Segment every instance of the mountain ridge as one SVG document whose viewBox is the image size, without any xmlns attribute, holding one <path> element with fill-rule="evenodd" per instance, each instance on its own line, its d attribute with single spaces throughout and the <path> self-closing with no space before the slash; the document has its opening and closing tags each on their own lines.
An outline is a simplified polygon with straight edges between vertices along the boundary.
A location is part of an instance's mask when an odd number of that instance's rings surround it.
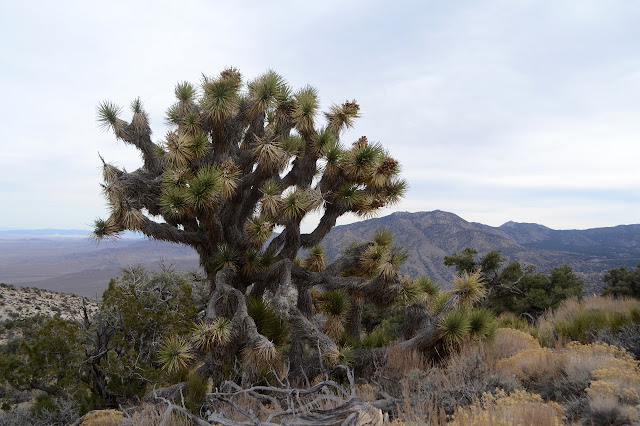
<svg viewBox="0 0 640 426">
<path fill-rule="evenodd" d="M 468 221 L 453 213 L 440 210 L 426 212 L 396 212 L 386 216 L 334 227 L 322 242 L 327 252 L 329 261 L 335 259 L 350 243 L 369 239 L 377 229 L 387 228 L 395 234 L 397 243 L 406 248 L 410 255 L 400 272 L 411 276 L 426 275 L 445 285 L 453 279 L 454 269 L 443 265 L 443 257 L 468 247 L 475 248 L 481 254 L 498 249 L 507 260 L 536 266 L 543 272 L 566 263 L 585 277 L 588 292 L 597 292 L 602 285 L 602 277 L 606 271 L 622 265 L 633 267 L 640 261 L 640 224 L 622 225 L 582 230 L 554 230 L 543 225 L 510 221 L 496 227 Z M 22 239 L 13 238 L 20 230 L 0 232 L 0 282 L 79 294 L 94 297 L 107 287 L 109 277 L 114 277 L 119 269 L 134 264 L 141 264 L 157 271 L 163 261 L 178 269 L 195 268 L 198 264 L 197 254 L 190 248 L 176 244 L 152 241 L 144 238 L 125 238 L 116 242 L 98 246 L 86 239 L 66 237 L 61 233 L 45 235 L 29 234 L 30 238 Z"/>
</svg>

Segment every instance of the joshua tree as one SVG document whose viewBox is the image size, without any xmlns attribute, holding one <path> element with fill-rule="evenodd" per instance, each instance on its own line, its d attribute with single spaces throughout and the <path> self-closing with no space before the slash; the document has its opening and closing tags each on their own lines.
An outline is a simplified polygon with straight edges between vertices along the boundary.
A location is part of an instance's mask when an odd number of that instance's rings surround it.
<svg viewBox="0 0 640 426">
<path fill-rule="evenodd" d="M 371 300 L 384 307 L 394 302 L 406 287 L 397 276 L 397 267 L 404 257 L 388 247 L 388 241 L 375 241 L 357 246 L 332 264 L 326 265 L 322 249 L 316 247 L 340 217 L 348 212 L 367 217 L 386 205 L 397 203 L 406 191 L 407 183 L 398 177 L 400 166 L 381 145 L 361 136 L 350 146 L 344 146 L 339 136 L 359 117 L 359 106 L 354 100 L 332 105 L 324 115 L 324 126 L 318 119 L 319 96 L 313 87 L 306 86 L 294 92 L 279 74 L 269 71 L 244 85 L 239 71 L 230 67 L 215 77 L 204 77 L 199 87 L 183 81 L 175 87 L 176 103 L 167 109 L 166 120 L 172 127 L 161 142 L 153 143 L 148 117 L 139 98 L 131 103 L 133 115 L 128 123 L 121 118 L 121 109 L 111 102 L 104 102 L 98 106 L 98 120 L 119 139 L 138 148 L 142 154 L 143 166 L 130 173 L 103 161 L 104 193 L 112 211 L 108 219 L 96 219 L 94 235 L 97 240 L 116 236 L 124 230 L 138 231 L 151 238 L 183 244 L 195 248 L 210 284 L 210 300 L 205 317 L 210 323 L 220 317 L 230 319 L 231 337 L 224 350 L 252 358 L 278 359 L 272 342 L 259 333 L 255 323 L 247 311 L 246 297 L 262 298 L 268 295 L 270 305 L 291 330 L 292 343 L 289 356 L 293 364 L 299 365 L 304 353 L 303 344 L 327 357 L 338 356 L 338 347 L 311 318 L 314 312 L 310 288 L 319 284 L 326 290 L 342 290 L 351 297 L 351 323 L 358 322 L 363 300 Z M 301 233 L 301 221 L 312 211 L 320 212 L 319 221 L 311 233 Z M 311 249 L 306 261 L 295 261 L 300 249 Z M 357 334 L 362 327 L 348 323 L 347 328 Z M 297 301 L 292 303 L 287 296 L 297 293 Z"/>
</svg>

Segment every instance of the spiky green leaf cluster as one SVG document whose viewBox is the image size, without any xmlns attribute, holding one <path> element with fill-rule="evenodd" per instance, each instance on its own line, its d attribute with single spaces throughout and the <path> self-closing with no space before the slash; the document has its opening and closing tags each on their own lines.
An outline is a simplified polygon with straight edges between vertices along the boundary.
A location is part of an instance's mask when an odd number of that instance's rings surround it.
<svg viewBox="0 0 640 426">
<path fill-rule="evenodd" d="M 318 244 L 310 249 L 308 256 L 304 262 L 304 266 L 308 269 L 314 272 L 319 272 L 323 270 L 325 266 L 326 260 L 326 253 L 323 247 Z"/>
<path fill-rule="evenodd" d="M 492 311 L 486 308 L 477 308 L 469 312 L 470 332 L 471 336 L 481 339 L 493 337 L 497 329 L 497 325 L 496 318 Z"/>
<path fill-rule="evenodd" d="M 455 343 L 459 343 L 468 335 L 471 330 L 471 326 L 468 314 L 463 310 L 453 310 L 444 316 L 438 325 L 441 334 L 446 341 Z"/>
<path fill-rule="evenodd" d="M 486 289 L 484 286 L 484 281 L 480 272 L 480 270 L 472 273 L 464 272 L 462 274 L 455 277 L 453 283 L 453 290 L 457 297 L 457 305 L 468 309 L 481 300 L 486 296 Z"/>
<path fill-rule="evenodd" d="M 167 338 L 163 341 L 157 354 L 157 359 L 163 369 L 172 372 L 186 369 L 194 359 L 194 355 L 192 353 L 192 346 L 186 339 L 180 336 L 172 335 Z"/>
<path fill-rule="evenodd" d="M 247 299 L 247 312 L 255 322 L 258 332 L 259 333 L 271 341 L 274 345 L 279 346 L 285 343 L 288 336 L 288 329 L 286 325 L 275 311 L 267 303 L 263 298 L 254 298 Z"/>
<path fill-rule="evenodd" d="M 349 300 L 347 295 L 344 291 L 340 290 L 329 290 L 324 293 L 322 300 L 322 308 L 325 313 L 341 318 L 345 318 L 348 308 L 349 304 Z"/>
<path fill-rule="evenodd" d="M 238 251 L 228 244 L 219 244 L 213 258 L 213 265 L 216 270 L 220 270 L 226 267 L 229 267 L 234 270 L 237 268 L 237 264 L 239 257 Z"/>
<path fill-rule="evenodd" d="M 229 342 L 231 334 L 231 322 L 227 319 L 223 317 L 219 317 L 210 323 L 204 320 L 201 321 L 193 325 L 191 332 L 191 343 L 198 349 L 204 351 L 209 351 L 218 346 L 224 346 Z"/>
</svg>

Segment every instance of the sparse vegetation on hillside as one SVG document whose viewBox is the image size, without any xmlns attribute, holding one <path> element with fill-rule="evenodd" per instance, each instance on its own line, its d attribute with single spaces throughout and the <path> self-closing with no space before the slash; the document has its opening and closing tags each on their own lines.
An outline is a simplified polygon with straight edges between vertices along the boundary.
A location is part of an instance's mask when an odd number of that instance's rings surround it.
<svg viewBox="0 0 640 426">
<path fill-rule="evenodd" d="M 635 269 L 629 269 L 624 266 L 610 270 L 604 276 L 603 280 L 605 284 L 601 294 L 619 297 L 629 297 L 640 298 L 640 262 Z"/>
<path fill-rule="evenodd" d="M 15 286 L 2 283 L 0 286 L 0 321 L 25 319 L 31 317 L 36 313 L 45 316 L 51 316 L 58 315 L 65 319 L 81 319 L 84 314 L 84 308 L 88 309 L 89 314 L 93 314 L 98 308 L 98 303 L 94 300 L 73 295 L 49 291 L 36 288 Z"/>
<path fill-rule="evenodd" d="M 506 260 L 498 251 L 490 251 L 479 259 L 475 258 L 478 252 L 470 247 L 461 251 L 445 257 L 444 261 L 445 265 L 455 267 L 459 274 L 480 271 L 486 283 L 487 296 L 483 301 L 484 305 L 491 308 L 498 314 L 505 312 L 510 312 L 520 315 L 524 314 L 533 319 L 540 315 L 550 308 L 556 308 L 564 299 L 583 295 L 584 280 L 567 265 L 551 269 L 549 274 L 537 272 L 533 266 L 524 266 L 520 263 L 515 261 L 503 266 Z"/>
<path fill-rule="evenodd" d="M 338 407 L 330 413 L 361 413 L 381 409 L 390 412 L 394 424 L 417 423 L 492 424 L 501 421 L 547 424 L 552 421 L 594 423 L 636 421 L 634 406 L 640 386 L 639 364 L 623 349 L 597 342 L 600 323 L 587 322 L 579 331 L 592 344 L 568 343 L 575 335 L 548 331 L 549 327 L 562 330 L 583 312 L 602 311 L 611 322 L 603 325 L 611 333 L 640 324 L 637 301 L 595 297 L 566 301 L 556 310 L 544 315 L 533 325 L 501 317 L 498 321 L 523 329 L 497 328 L 495 320 L 483 309 L 451 310 L 438 321 L 439 341 L 432 352 L 409 347 L 399 336 L 412 331 L 403 329 L 423 310 L 437 318 L 452 298 L 427 279 L 413 280 L 388 314 L 375 313 L 375 306 L 365 306 L 365 326 L 360 343 L 350 340 L 352 347 L 346 346 L 347 332 L 336 340 L 342 347 L 335 360 L 327 356 L 319 376 L 310 377 L 309 400 L 304 399 L 296 410 Z M 90 409 L 112 405 L 123 407 L 126 412 L 117 416 L 124 425 L 129 417 L 145 424 L 169 408 L 187 424 L 192 424 L 205 409 L 214 410 L 210 420 L 247 421 L 242 407 L 252 407 L 254 419 L 265 420 L 276 413 L 273 404 L 286 411 L 285 395 L 308 390 L 281 383 L 283 372 L 273 366 L 287 367 L 285 357 L 264 364 L 264 356 L 246 355 L 244 364 L 224 358 L 217 348 L 229 343 L 229 324 L 220 321 L 209 324 L 198 319 L 207 308 L 207 281 L 195 275 L 180 275 L 167 271 L 156 276 L 134 267 L 110 284 L 98 313 L 84 322 L 39 316 L 10 323 L 23 332 L 0 349 L 0 374 L 5 387 L 3 401 L 8 412 L 0 417 L 9 424 L 68 423 Z M 278 317 L 266 303 L 256 301 L 247 304 L 248 312 L 263 333 L 271 337 L 279 350 L 286 354 L 285 340 L 275 340 L 289 334 Z M 322 309 L 325 322 L 332 314 L 336 323 L 344 321 L 346 295 L 316 290 L 317 303 Z M 467 292 L 456 300 L 461 307 L 483 298 L 475 282 L 463 276 L 456 285 Z M 325 386 L 336 386 L 336 398 L 307 405 Z M 365 384 L 356 384 L 353 374 L 362 370 L 362 356 L 372 356 Z M 225 371 L 224 376 L 209 384 L 202 372 L 207 370 L 217 363 Z M 347 401 L 355 402 L 353 395 L 374 405 L 353 405 L 353 411 L 340 411 Z M 366 349 L 377 339 L 396 343 L 383 350 Z M 146 395 L 157 411 L 130 404 Z M 19 408 L 18 402 L 36 398 L 30 409 Z M 258 394 L 247 393 L 250 387 L 264 389 Z M 156 397 L 148 393 L 154 388 L 159 392 Z"/>
</svg>

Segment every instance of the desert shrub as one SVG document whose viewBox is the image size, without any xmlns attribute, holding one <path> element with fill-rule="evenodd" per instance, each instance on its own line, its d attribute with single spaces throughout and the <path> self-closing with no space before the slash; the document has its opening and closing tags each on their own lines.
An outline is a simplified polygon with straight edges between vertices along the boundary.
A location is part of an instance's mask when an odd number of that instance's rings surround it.
<svg viewBox="0 0 640 426">
<path fill-rule="evenodd" d="M 526 319 L 511 312 L 504 312 L 497 316 L 496 320 L 499 327 L 507 328 L 511 328 L 523 331 L 526 331 L 530 325 Z"/>
<path fill-rule="evenodd" d="M 594 340 L 598 332 L 602 330 L 609 330 L 615 333 L 623 327 L 640 321 L 640 307 L 637 301 L 633 299 L 615 299 L 611 297 L 592 296 L 579 300 L 575 298 L 564 301 L 556 310 L 547 312 L 538 320 L 535 328 L 530 331 L 545 346 L 551 346 L 558 338 L 566 340 L 575 340 L 585 343 Z"/>
<path fill-rule="evenodd" d="M 559 425 L 563 424 L 565 419 L 562 409 L 558 404 L 551 402 L 546 402 L 538 395 L 522 391 L 516 391 L 509 395 L 503 391 L 499 391 L 495 394 L 485 392 L 480 399 L 469 406 L 458 410 L 454 413 L 452 425 L 477 426 L 489 426 L 507 424 L 512 425 Z"/>
<path fill-rule="evenodd" d="M 623 349 L 602 343 L 584 344 L 573 342 L 566 346 L 554 349 L 542 348 L 520 350 L 514 356 L 498 361 L 497 368 L 503 376 L 514 375 L 522 384 L 526 390 L 539 394 L 541 397 L 563 403 L 567 408 L 567 416 L 571 419 L 586 419 L 587 423 L 602 424 L 595 419 L 612 418 L 626 418 L 631 415 L 630 407 L 637 405 L 640 401 L 640 365 Z M 617 404 L 610 403 L 612 399 L 618 400 Z"/>
<path fill-rule="evenodd" d="M 407 350 L 397 345 L 391 345 L 388 350 L 386 358 L 384 362 L 382 373 L 383 376 L 388 377 L 394 380 L 400 380 L 410 372 L 416 370 L 427 371 L 432 365 L 418 350 Z"/>
<path fill-rule="evenodd" d="M 62 426 L 71 424 L 80 416 L 80 411 L 78 406 L 75 401 L 67 398 L 53 398 L 46 396 L 30 406 L 14 406 L 0 412 L 0 426 Z"/>
<path fill-rule="evenodd" d="M 380 347 L 389 345 L 393 339 L 393 337 L 389 331 L 388 328 L 381 324 L 369 333 L 365 334 L 360 344 L 364 347 Z"/>
<path fill-rule="evenodd" d="M 60 395 L 75 402 L 80 414 L 95 408 L 110 406 L 143 396 L 151 386 L 163 384 L 172 379 L 156 362 L 156 354 L 164 337 L 174 334 L 187 334 L 196 320 L 199 308 L 204 308 L 193 293 L 198 284 L 187 277 L 167 271 L 152 275 L 139 268 L 129 268 L 117 281 L 113 280 L 104 294 L 100 311 L 86 324 L 59 318 L 33 317 L 6 323 L 19 337 L 0 346 L 0 379 L 9 389 L 4 402 L 13 406 L 12 394 L 18 389 L 37 389 L 46 391 L 33 408 L 43 412 L 52 413 L 53 407 Z"/>
<path fill-rule="evenodd" d="M 521 331 L 510 328 L 499 328 L 493 341 L 489 344 L 489 348 L 495 358 L 499 359 L 511 357 L 521 350 L 530 349 L 535 349 L 540 347 L 538 341 L 529 334 Z"/>
<path fill-rule="evenodd" d="M 470 404 L 485 392 L 495 389 L 496 384 L 502 379 L 495 377 L 494 360 L 485 348 L 483 342 L 466 343 L 439 363 L 427 363 L 423 361 L 423 366 L 406 371 L 400 381 L 394 380 L 393 384 L 385 381 L 386 390 L 390 393 L 398 396 L 401 400 L 398 417 L 402 420 L 416 422 L 430 422 L 438 424 L 444 415 L 451 415 L 458 406 Z M 409 368 L 412 363 L 406 359 L 403 364 Z M 393 368 L 388 361 L 386 369 Z M 417 356 L 412 359 L 418 361 Z M 421 365 L 415 362 L 415 366 Z"/>
<path fill-rule="evenodd" d="M 601 330 L 594 336 L 594 340 L 612 345 L 614 345 L 624 349 L 637 360 L 640 360 L 640 323 L 636 322 L 634 323 L 620 327 L 617 331 L 605 330 Z"/>
<path fill-rule="evenodd" d="M 637 417 L 637 413 L 632 408 L 620 403 L 618 399 L 612 396 L 604 396 L 598 395 L 588 399 L 588 406 L 582 415 L 582 419 L 585 424 L 617 426 L 624 426 L 634 424 Z"/>
<path fill-rule="evenodd" d="M 548 348 L 535 348 L 521 350 L 511 357 L 498 361 L 496 368 L 504 374 L 516 376 L 527 390 L 541 395 L 545 397 L 552 395 L 554 383 L 562 376 L 561 371 L 563 360 L 561 356 Z"/>
<path fill-rule="evenodd" d="M 207 390 L 207 379 L 203 377 L 195 372 L 189 372 L 187 379 L 187 384 L 184 402 L 186 408 L 193 412 L 194 414 L 198 414 L 205 401 L 205 397 Z"/>
<path fill-rule="evenodd" d="M 603 280 L 606 284 L 602 290 L 602 295 L 606 296 L 608 295 L 612 296 L 633 297 L 640 298 L 640 262 L 635 269 L 629 269 L 624 266 L 610 270 L 604 276 Z"/>
</svg>

